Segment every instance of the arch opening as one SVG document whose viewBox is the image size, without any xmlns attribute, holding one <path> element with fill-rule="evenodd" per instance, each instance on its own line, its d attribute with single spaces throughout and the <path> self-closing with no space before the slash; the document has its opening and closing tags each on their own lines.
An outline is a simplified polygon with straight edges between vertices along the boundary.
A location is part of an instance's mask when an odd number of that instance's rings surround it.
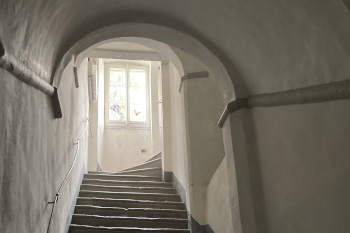
<svg viewBox="0 0 350 233">
<path fill-rule="evenodd" d="M 67 51 L 60 61 L 59 65 L 54 74 L 53 85 L 57 87 L 59 86 L 62 72 L 73 56 L 77 57 L 85 51 L 97 44 L 103 41 L 112 40 L 116 38 L 130 37 L 139 38 L 144 38 L 161 42 L 179 49 L 199 59 L 209 70 L 214 76 L 221 90 L 222 96 L 225 102 L 228 102 L 235 99 L 235 93 L 233 83 L 225 66 L 221 62 L 217 56 L 216 56 L 205 46 L 201 42 L 187 34 L 165 26 L 143 23 L 122 23 L 104 27 L 94 31 L 82 38 L 72 47 Z"/>
</svg>

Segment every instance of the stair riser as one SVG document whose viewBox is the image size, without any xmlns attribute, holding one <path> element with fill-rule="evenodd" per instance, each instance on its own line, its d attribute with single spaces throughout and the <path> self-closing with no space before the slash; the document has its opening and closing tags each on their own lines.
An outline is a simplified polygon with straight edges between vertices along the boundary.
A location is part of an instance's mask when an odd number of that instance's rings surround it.
<svg viewBox="0 0 350 233">
<path fill-rule="evenodd" d="M 89 193 L 91 192 L 80 192 L 79 195 L 79 197 L 89 197 L 104 198 L 123 199 L 143 200 L 158 201 L 164 201 L 181 202 L 181 198 L 178 196 L 159 196 L 143 194 L 139 195 L 131 194 L 128 193 L 124 194 L 106 193 L 96 192 Z"/>
<path fill-rule="evenodd" d="M 128 171 L 117 173 L 119 174 L 132 175 L 149 176 L 154 176 L 161 177 L 162 175 L 162 174 L 161 170 L 151 170 L 149 171 L 134 171 L 132 172 Z"/>
<path fill-rule="evenodd" d="M 94 206 L 111 207 L 133 208 L 152 208 L 167 209 L 186 210 L 184 204 L 180 204 L 158 203 L 141 203 L 135 202 L 115 201 L 110 201 L 90 200 L 82 200 L 78 198 L 77 203 L 79 205 L 90 205 Z"/>
<path fill-rule="evenodd" d="M 76 227 L 72 227 L 69 229 L 69 233 L 143 233 L 141 232 L 150 233 L 190 233 L 190 230 L 175 230 L 177 231 L 171 230 L 151 231 L 146 231 L 128 230 L 122 230 L 104 229 L 87 229 L 82 227 L 80 228 Z"/>
<path fill-rule="evenodd" d="M 84 177 L 84 179 L 92 179 L 109 180 L 113 180 L 130 181 L 156 181 L 160 182 L 161 180 L 161 178 L 159 177 L 140 177 L 116 176 L 101 175 L 89 174 L 85 174 Z M 127 175 L 132 175 L 130 174 L 129 174 Z"/>
<path fill-rule="evenodd" d="M 83 184 L 92 184 L 96 185 L 115 186 L 122 186 L 141 187 L 172 187 L 171 184 L 157 182 L 153 183 L 140 183 L 118 182 L 109 181 L 91 180 L 85 180 L 87 179 L 83 180 Z"/>
<path fill-rule="evenodd" d="M 106 172 L 89 172 L 88 175 L 105 175 L 109 176 L 114 175 L 130 175 L 147 176 L 154 176 L 161 177 L 162 175 L 161 168 L 155 170 L 137 171 L 133 171 L 135 170 L 144 169 L 148 169 L 148 167 L 144 167 L 146 168 L 133 168 L 129 170 L 126 170 L 118 172 L 112 173 L 111 171 L 110 173 Z M 151 168 L 153 168 L 152 166 Z"/>
<path fill-rule="evenodd" d="M 185 222 L 167 221 L 142 220 L 138 220 L 134 219 L 133 220 L 119 219 L 112 219 L 104 218 L 106 219 L 101 218 L 97 219 L 95 218 L 91 218 L 73 217 L 72 222 L 72 224 L 87 225 L 94 226 L 115 227 L 129 227 L 150 228 L 166 228 L 183 229 L 187 229 L 189 225 Z"/>
<path fill-rule="evenodd" d="M 96 187 L 92 186 L 86 186 L 82 185 L 81 187 L 81 191 L 99 191 L 118 192 L 133 192 L 150 193 L 154 193 L 173 194 L 177 194 L 176 190 L 174 189 L 169 189 L 171 188 L 166 189 L 158 188 L 160 189 L 154 188 L 144 188 L 146 189 L 138 188 L 126 188 L 110 187 L 106 187 L 100 186 Z"/>
<path fill-rule="evenodd" d="M 183 219 L 187 219 L 187 214 L 183 214 L 168 212 L 158 212 L 142 211 L 112 210 L 99 209 L 79 208 L 75 208 L 75 214 L 97 215 L 102 216 L 119 216 L 136 217 L 140 217 L 161 218 L 172 218 Z"/>
<path fill-rule="evenodd" d="M 158 167 L 156 168 L 161 168 L 162 164 L 161 165 L 161 160 L 156 160 L 158 161 L 155 161 L 151 163 L 143 164 L 129 169 L 123 170 L 125 171 L 138 169 L 151 168 Z"/>
</svg>

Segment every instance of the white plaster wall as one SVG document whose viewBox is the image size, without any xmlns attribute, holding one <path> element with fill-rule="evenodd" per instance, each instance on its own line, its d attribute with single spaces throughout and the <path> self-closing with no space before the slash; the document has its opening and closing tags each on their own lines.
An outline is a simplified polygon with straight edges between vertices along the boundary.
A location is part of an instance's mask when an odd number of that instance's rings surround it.
<svg viewBox="0 0 350 233">
<path fill-rule="evenodd" d="M 98 140 L 98 123 L 97 125 L 98 119 L 98 102 L 95 101 L 89 104 L 89 121 L 90 125 L 88 130 L 90 135 L 89 139 L 88 148 L 88 170 L 91 171 L 97 171 L 97 162 L 98 148 L 97 144 Z"/>
<path fill-rule="evenodd" d="M 228 175 L 227 170 L 227 164 L 225 156 L 214 174 L 211 179 L 206 191 L 206 216 L 207 222 L 215 233 L 235 233 L 232 223 L 232 212 L 230 199 L 232 199 L 232 195 L 229 191 Z"/>
<path fill-rule="evenodd" d="M 183 83 L 184 103 L 187 134 L 187 144 L 190 173 L 190 196 L 192 201 L 191 214 L 200 224 L 206 225 L 206 198 L 207 186 L 211 178 L 221 162 L 225 154 L 223 140 L 222 131 L 217 127 L 217 123 L 224 105 L 220 92 L 214 77 L 209 72 L 209 77 L 189 80 L 187 80 Z M 175 50 L 183 62 L 184 68 L 187 72 L 209 71 L 198 59 L 183 53 L 179 50 Z"/>
<path fill-rule="evenodd" d="M 91 171 L 97 171 L 101 167 L 102 159 L 103 148 L 104 126 L 104 110 L 103 106 L 104 102 L 104 64 L 103 59 L 98 59 L 97 82 L 96 92 L 97 94 L 97 100 L 90 102 L 89 109 L 90 120 L 89 133 L 89 141 L 88 170 Z M 89 71 L 91 76 L 91 62 L 88 62 L 89 66 Z"/>
<path fill-rule="evenodd" d="M 160 109 L 162 109 L 162 119 L 160 120 L 162 128 L 161 135 L 163 135 L 163 167 L 164 171 L 172 172 L 177 178 L 181 185 L 186 189 L 186 205 L 189 212 L 191 207 L 190 204 L 191 202 L 189 194 L 189 187 L 190 185 L 189 180 L 188 164 L 186 135 L 184 109 L 184 97 L 183 93 L 179 93 L 178 90 L 181 78 L 177 70 L 173 64 L 170 62 L 167 64 L 162 64 L 161 68 L 162 72 L 162 78 L 160 84 L 162 87 L 162 91 L 160 94 L 161 102 Z"/>
<path fill-rule="evenodd" d="M 247 146 L 247 151 L 245 155 L 248 159 L 250 171 L 250 177 L 258 232 L 281 233 L 310 232 L 327 233 L 332 232 L 345 233 L 349 232 L 350 226 L 349 218 L 350 214 L 350 187 L 349 182 L 350 172 L 349 141 L 350 129 L 348 125 L 350 116 L 349 106 L 350 100 L 341 100 L 322 103 L 268 108 L 257 108 L 249 110 L 243 112 L 244 119 L 243 124 L 246 130 Z"/>
<path fill-rule="evenodd" d="M 161 90 L 158 96 L 160 104 L 159 109 L 161 112 L 160 117 L 161 137 L 163 138 L 162 149 L 163 155 L 162 153 L 163 159 L 162 161 L 163 165 L 163 170 L 164 172 L 168 171 L 172 171 L 172 136 L 173 138 L 172 131 L 172 125 L 171 123 L 173 115 L 171 114 L 171 110 L 172 104 L 170 96 L 171 96 L 171 89 L 170 80 L 174 78 L 171 74 L 169 70 L 170 63 L 168 64 L 161 64 L 161 70 L 162 74 L 158 80 L 158 84 Z"/>
<path fill-rule="evenodd" d="M 98 100 L 98 128 L 97 133 L 95 137 L 97 136 L 98 141 L 97 142 L 97 164 L 99 169 L 102 169 L 102 163 L 103 163 L 102 159 L 104 147 L 104 129 L 105 131 L 104 124 L 105 117 L 104 114 L 105 114 L 104 107 L 104 63 L 103 59 L 98 59 L 98 70 L 99 68 L 98 75 L 98 97 L 97 102 Z"/>
<path fill-rule="evenodd" d="M 216 85 L 215 80 L 211 75 L 207 78 L 187 80 L 183 83 L 183 88 L 180 94 L 179 89 L 181 78 L 173 64 L 169 62 L 169 65 L 162 65 L 163 81 L 163 93 L 164 153 L 164 157 L 165 171 L 172 171 L 180 183 L 186 190 L 186 198 L 188 210 L 195 219 L 202 225 L 206 224 L 206 200 L 207 185 L 220 164 L 224 155 L 224 149 L 222 133 L 216 124 L 224 105 L 218 88 Z M 182 61 L 185 72 L 195 72 L 208 70 L 198 60 L 187 54 L 177 49 L 173 48 Z"/>
<path fill-rule="evenodd" d="M 104 131 L 103 152 L 102 163 L 102 167 L 104 171 L 119 171 L 133 167 L 142 163 L 152 157 L 151 150 L 152 146 L 151 135 L 151 129 L 144 130 L 146 129 L 137 130 L 139 129 L 114 129 L 106 128 Z M 138 154 L 138 148 L 149 148 L 149 155 L 142 155 Z"/>
<path fill-rule="evenodd" d="M 152 154 L 154 155 L 162 150 L 161 146 L 160 131 L 159 113 L 158 104 L 158 76 L 161 75 L 161 66 L 160 62 L 151 62 L 151 115 L 151 124 L 152 130 L 151 128 L 152 138 Z"/>
<path fill-rule="evenodd" d="M 58 91 L 60 98 L 63 115 L 63 119 L 53 119 L 51 99 L 41 92 L 23 83 L 0 68 L 0 155 L 0 228 L 2 233 L 11 233 L 46 232 L 51 209 L 47 203 L 54 200 L 55 193 L 66 174 L 72 162 L 76 148 L 73 143 L 82 131 L 84 126 L 82 120 L 88 116 L 87 65 L 86 59 L 78 71 L 80 87 L 75 89 L 73 70 L 73 64 L 69 63 L 63 74 L 62 80 L 63 82 Z M 87 166 L 88 133 L 86 131 L 81 140 L 80 150 L 77 161 L 60 194 L 60 200 L 57 204 L 51 227 L 51 232 L 66 233 L 74 205 L 75 198 L 78 193 L 81 180 Z"/>
</svg>

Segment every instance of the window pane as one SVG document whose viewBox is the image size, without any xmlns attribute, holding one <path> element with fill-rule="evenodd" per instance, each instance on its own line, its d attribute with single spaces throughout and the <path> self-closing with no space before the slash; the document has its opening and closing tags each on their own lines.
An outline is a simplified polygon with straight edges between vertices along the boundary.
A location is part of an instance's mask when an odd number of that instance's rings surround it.
<svg viewBox="0 0 350 233">
<path fill-rule="evenodd" d="M 126 120 L 126 105 L 124 104 L 110 104 L 109 115 L 109 120 L 124 121 Z"/>
<path fill-rule="evenodd" d="M 114 85 L 125 86 L 126 84 L 125 71 L 120 69 L 112 69 L 114 68 L 110 69 L 110 85 Z"/>
<path fill-rule="evenodd" d="M 124 87 L 114 86 L 110 86 L 109 98 L 109 102 L 112 104 L 121 103 L 126 103 L 126 88 Z"/>
<path fill-rule="evenodd" d="M 145 122 L 146 122 L 146 107 L 145 105 L 131 104 L 130 105 L 130 121 Z"/>
<path fill-rule="evenodd" d="M 146 92 L 145 87 L 130 87 L 129 91 L 130 99 L 130 103 L 133 104 L 141 104 L 145 105 L 146 103 Z"/>
<path fill-rule="evenodd" d="M 130 84 L 128 85 L 132 86 L 141 87 L 145 87 L 146 85 L 146 76 L 145 71 L 141 70 L 130 70 Z"/>
</svg>

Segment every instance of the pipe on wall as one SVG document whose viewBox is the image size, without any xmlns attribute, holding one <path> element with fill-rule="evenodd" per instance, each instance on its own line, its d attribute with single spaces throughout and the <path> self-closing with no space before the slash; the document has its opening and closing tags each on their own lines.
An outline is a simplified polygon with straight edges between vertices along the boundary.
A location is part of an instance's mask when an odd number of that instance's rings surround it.
<svg viewBox="0 0 350 233">
<path fill-rule="evenodd" d="M 62 118 L 62 112 L 58 96 L 57 89 L 44 80 L 28 67 L 23 63 L 13 56 L 7 53 L 1 41 L 0 42 L 0 67 L 10 73 L 21 81 L 39 90 L 52 98 L 53 108 L 55 118 Z"/>
<path fill-rule="evenodd" d="M 230 114 L 238 111 L 243 108 L 264 107 L 270 107 L 291 105 L 313 103 L 323 102 L 335 100 L 346 99 L 350 99 L 350 79 L 347 80 L 339 81 L 326 84 L 317 85 L 308 87 L 266 94 L 256 95 L 246 98 L 234 100 L 227 104 L 218 122 L 218 126 L 222 128 L 224 123 Z"/>
<path fill-rule="evenodd" d="M 42 79 L 29 68 L 27 67 L 21 62 L 18 59 L 11 55 L 6 52 L 0 40 L 0 67 L 6 70 L 20 80 L 50 96 L 54 95 L 55 91 L 54 87 Z"/>
<path fill-rule="evenodd" d="M 181 92 L 183 84 L 184 81 L 188 79 L 203 78 L 207 77 L 209 76 L 208 72 L 204 71 L 200 72 L 195 72 L 189 73 L 181 77 L 181 80 L 179 88 L 179 92 Z"/>
</svg>

